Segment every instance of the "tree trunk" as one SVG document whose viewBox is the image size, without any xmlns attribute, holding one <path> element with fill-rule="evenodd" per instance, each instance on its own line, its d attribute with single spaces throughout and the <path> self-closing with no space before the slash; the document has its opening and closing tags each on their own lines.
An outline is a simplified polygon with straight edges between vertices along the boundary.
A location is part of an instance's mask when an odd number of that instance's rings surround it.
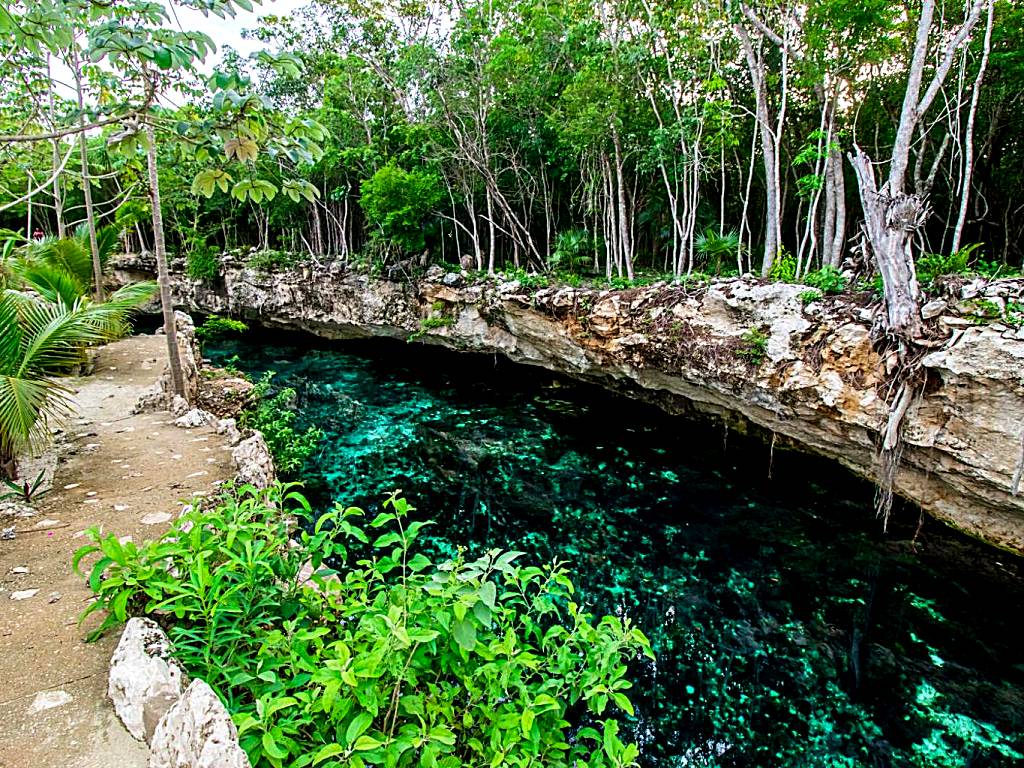
<svg viewBox="0 0 1024 768">
<path fill-rule="evenodd" d="M 147 124 L 146 128 L 147 148 L 147 163 L 150 189 L 154 243 L 154 252 L 157 264 L 159 288 L 171 378 L 171 394 L 184 396 L 184 384 L 176 331 L 175 315 L 170 292 L 169 275 L 165 244 L 157 167 L 155 138 L 152 126 Z"/>
<path fill-rule="evenodd" d="M 86 213 L 88 235 L 92 260 L 94 283 L 94 299 L 98 302 L 102 302 L 104 298 L 102 267 L 100 259 L 91 191 L 91 182 L 89 172 L 86 132 L 84 128 L 87 122 L 84 110 L 84 102 L 81 78 L 81 71 L 77 54 L 72 47 L 72 62 L 76 87 L 77 103 L 80 114 L 80 122 L 84 129 L 79 132 L 79 144 L 81 159 L 82 184 Z"/>
<path fill-rule="evenodd" d="M 914 235 L 925 222 L 928 212 L 926 203 L 918 196 L 900 192 L 894 195 L 886 189 L 878 190 L 872 162 L 858 147 L 851 159 L 856 172 L 864 216 L 864 231 L 882 278 L 887 312 L 887 327 L 890 332 L 905 338 L 914 338 L 921 335 L 920 294 L 911 248 Z"/>
<path fill-rule="evenodd" d="M 965 166 L 963 174 L 961 198 L 951 249 L 955 254 L 959 249 L 968 206 L 974 165 L 974 129 L 982 82 L 986 71 L 991 48 L 991 42 L 994 12 L 994 0 L 988 0 L 987 17 L 982 57 L 973 87 L 966 131 L 964 152 Z"/>
</svg>

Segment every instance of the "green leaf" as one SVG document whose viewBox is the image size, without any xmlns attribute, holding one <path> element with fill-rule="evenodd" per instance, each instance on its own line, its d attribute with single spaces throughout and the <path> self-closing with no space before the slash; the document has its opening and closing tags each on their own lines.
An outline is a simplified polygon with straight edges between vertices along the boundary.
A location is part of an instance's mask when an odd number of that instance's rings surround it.
<svg viewBox="0 0 1024 768">
<path fill-rule="evenodd" d="M 330 758 L 343 753 L 346 750 L 340 745 L 336 743 L 332 744 L 328 744 L 318 751 L 313 759 L 312 764 L 314 766 Z"/>
<path fill-rule="evenodd" d="M 271 734 L 265 732 L 262 736 L 261 740 L 264 752 L 273 758 L 280 760 L 286 759 L 289 755 L 288 751 L 279 746 Z"/>
<path fill-rule="evenodd" d="M 382 742 L 370 736 L 362 735 L 355 742 L 352 748 L 356 751 L 368 751 L 376 748 L 382 745 Z"/>
<path fill-rule="evenodd" d="M 351 744 L 369 728 L 373 721 L 373 717 L 370 713 L 363 711 L 356 715 L 350 723 L 346 731 L 345 743 Z"/>
<path fill-rule="evenodd" d="M 474 650 L 477 640 L 477 633 L 475 625 L 466 619 L 456 621 L 454 626 L 453 633 L 457 643 L 460 647 L 468 652 Z"/>
</svg>

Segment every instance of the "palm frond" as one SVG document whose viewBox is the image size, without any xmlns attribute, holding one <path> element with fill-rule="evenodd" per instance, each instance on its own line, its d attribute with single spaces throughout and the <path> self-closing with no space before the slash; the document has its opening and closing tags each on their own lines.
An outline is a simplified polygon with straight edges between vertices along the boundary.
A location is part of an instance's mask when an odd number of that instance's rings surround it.
<svg viewBox="0 0 1024 768">
<path fill-rule="evenodd" d="M 65 417 L 71 410 L 70 391 L 52 379 L 22 378 L 0 374 L 0 456 L 14 457 L 24 450 L 37 448 L 48 438 L 50 425 L 54 419 Z"/>
<path fill-rule="evenodd" d="M 125 335 L 130 329 L 127 321 L 135 310 L 155 295 L 158 285 L 151 280 L 123 286 L 108 297 L 106 301 L 100 304 L 92 303 L 88 304 L 87 311 L 83 316 L 84 320 L 112 338 Z"/>
<path fill-rule="evenodd" d="M 16 261 L 12 266 L 12 274 L 22 285 L 35 291 L 48 301 L 72 306 L 81 297 L 88 294 L 90 286 L 82 283 L 79 277 L 57 265 L 42 261 Z"/>
</svg>

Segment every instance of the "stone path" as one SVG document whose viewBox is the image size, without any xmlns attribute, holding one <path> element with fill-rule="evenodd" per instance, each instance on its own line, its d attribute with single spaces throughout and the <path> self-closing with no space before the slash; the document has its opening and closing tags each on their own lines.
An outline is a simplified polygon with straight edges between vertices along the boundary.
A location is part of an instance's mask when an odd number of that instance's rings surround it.
<svg viewBox="0 0 1024 768">
<path fill-rule="evenodd" d="M 136 336 L 100 349 L 94 375 L 69 381 L 76 392 L 76 414 L 67 425 L 68 443 L 57 469 L 54 490 L 36 502 L 36 516 L 2 523 L 17 526 L 16 538 L 0 542 L 0 768 L 133 768 L 146 766 L 147 750 L 124 730 L 106 699 L 107 665 L 118 637 L 115 631 L 92 645 L 82 640 L 94 621 L 80 628 L 76 622 L 90 595 L 81 578 L 71 573 L 71 555 L 86 542 L 82 532 L 93 526 L 141 541 L 162 531 L 187 498 L 235 475 L 230 450 L 211 427 L 186 430 L 175 427 L 170 413 L 129 415 L 139 395 L 152 386 L 163 367 L 165 340 L 158 336 Z"/>
</svg>

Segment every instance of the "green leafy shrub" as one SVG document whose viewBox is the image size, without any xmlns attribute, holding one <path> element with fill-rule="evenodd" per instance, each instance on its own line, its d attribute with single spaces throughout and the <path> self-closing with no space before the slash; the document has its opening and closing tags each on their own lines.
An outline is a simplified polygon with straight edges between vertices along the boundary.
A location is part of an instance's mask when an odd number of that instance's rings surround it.
<svg viewBox="0 0 1024 768">
<path fill-rule="evenodd" d="M 797 263 L 795 256 L 784 251 L 781 251 L 773 262 L 769 275 L 769 279 L 776 282 L 784 282 L 791 283 L 795 281 Z"/>
<path fill-rule="evenodd" d="M 761 330 L 757 328 L 750 328 L 747 332 L 742 335 L 740 345 L 735 349 L 735 354 L 739 357 L 756 366 L 761 364 L 764 360 L 767 354 L 767 348 L 768 336 Z"/>
<path fill-rule="evenodd" d="M 948 255 L 932 253 L 923 254 L 918 260 L 916 267 L 918 276 L 921 282 L 928 283 L 939 277 L 950 275 L 967 275 L 969 271 L 969 264 L 972 254 L 983 244 L 975 243 L 963 247 L 954 253 Z"/>
<path fill-rule="evenodd" d="M 515 280 L 519 282 L 521 286 L 529 290 L 539 289 L 548 287 L 550 282 L 547 276 L 542 274 L 528 272 L 522 267 L 507 269 L 502 272 L 502 276 L 507 280 Z"/>
<path fill-rule="evenodd" d="M 809 272 L 803 277 L 803 283 L 813 288 L 817 289 L 823 294 L 830 295 L 842 293 L 846 288 L 846 279 L 838 269 L 830 265 L 826 265 L 815 271 Z"/>
<path fill-rule="evenodd" d="M 196 337 L 203 343 L 230 335 L 245 333 L 248 329 L 247 323 L 231 318 L 223 318 L 216 315 L 209 315 L 196 330 Z"/>
<path fill-rule="evenodd" d="M 802 304 L 805 306 L 821 299 L 823 294 L 820 290 L 816 289 L 802 291 L 799 295 Z"/>
<path fill-rule="evenodd" d="M 243 411 L 239 420 L 239 427 L 261 431 L 274 460 L 275 468 L 284 477 L 293 476 L 300 471 L 308 458 L 315 452 L 324 436 L 322 430 L 311 426 L 304 431 L 297 430 L 294 425 L 297 413 L 294 408 L 296 393 L 294 389 L 284 388 L 270 396 L 273 371 L 269 371 L 254 385 L 251 395 L 255 400 L 255 405 Z"/>
<path fill-rule="evenodd" d="M 641 654 L 652 658 L 647 638 L 626 619 L 607 616 L 595 622 L 573 601 L 573 586 L 559 562 L 542 567 L 516 565 L 523 553 L 492 550 L 473 560 L 462 554 L 436 565 L 412 546 L 427 522 L 410 520 L 407 501 L 392 495 L 377 516 L 367 523 L 360 509 L 339 507 L 315 520 L 307 502 L 289 485 L 261 491 L 248 487 L 228 491 L 212 505 L 193 509 L 157 540 L 138 545 L 90 530 L 91 544 L 75 553 L 74 568 L 94 557 L 88 581 L 99 599 L 85 611 L 108 610 L 102 630 L 141 612 L 175 617 L 168 631 L 186 671 L 215 687 L 238 725 L 241 744 L 255 766 L 528 766 L 596 768 L 636 765 L 638 747 L 621 741 L 613 712 L 633 713 L 626 676 L 628 662 Z M 307 524 L 292 530 L 289 517 L 304 517 Z M 307 562 L 313 569 L 307 584 L 300 573 Z"/>
<path fill-rule="evenodd" d="M 247 260 L 247 265 L 258 272 L 269 273 L 280 270 L 289 269 L 302 262 L 305 257 L 301 254 L 272 249 L 264 249 L 252 253 Z"/>
<path fill-rule="evenodd" d="M 201 280 L 214 280 L 220 273 L 220 260 L 218 254 L 212 250 L 204 247 L 196 247 L 186 253 L 186 273 L 189 278 Z"/>
<path fill-rule="evenodd" d="M 444 187 L 438 175 L 423 169 L 405 170 L 392 162 L 383 166 L 361 184 L 360 204 L 369 221 L 383 238 L 406 252 L 420 252 L 426 247 L 426 229 L 428 218 L 445 197 Z"/>
</svg>

